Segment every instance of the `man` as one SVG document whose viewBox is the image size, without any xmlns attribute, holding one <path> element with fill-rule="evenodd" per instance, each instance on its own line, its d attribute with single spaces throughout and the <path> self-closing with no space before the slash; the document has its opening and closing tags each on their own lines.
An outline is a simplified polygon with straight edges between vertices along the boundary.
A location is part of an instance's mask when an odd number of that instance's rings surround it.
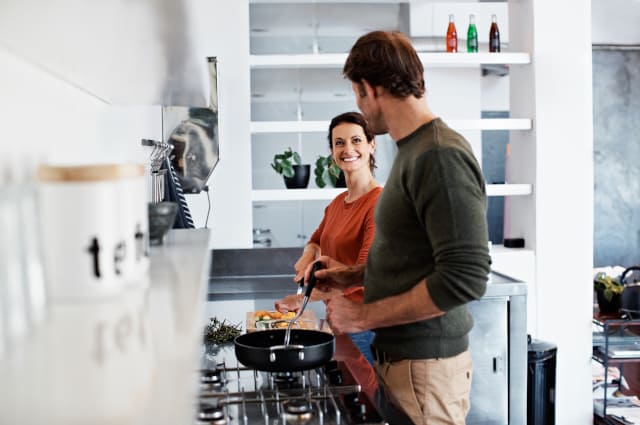
<svg viewBox="0 0 640 425">
<path fill-rule="evenodd" d="M 365 282 L 365 304 L 358 304 L 341 297 L 333 297 L 327 304 L 327 317 L 335 333 L 348 333 L 374 329 L 375 337 L 373 347 L 377 377 L 395 405 L 405 412 L 415 424 L 464 424 L 469 405 L 472 368 L 467 336 L 474 324 L 465 304 L 484 295 L 490 266 L 486 219 L 486 199 L 484 179 L 468 142 L 433 114 L 426 103 L 422 65 L 408 38 L 401 33 L 376 31 L 362 36 L 352 48 L 343 70 L 344 75 L 351 81 L 358 105 L 376 134 L 388 133 L 397 143 L 398 151 L 375 212 L 376 234 L 365 265 L 346 266 L 326 256 L 319 258 L 326 268 L 315 273 L 320 282 L 319 288 L 342 288 Z"/>
</svg>

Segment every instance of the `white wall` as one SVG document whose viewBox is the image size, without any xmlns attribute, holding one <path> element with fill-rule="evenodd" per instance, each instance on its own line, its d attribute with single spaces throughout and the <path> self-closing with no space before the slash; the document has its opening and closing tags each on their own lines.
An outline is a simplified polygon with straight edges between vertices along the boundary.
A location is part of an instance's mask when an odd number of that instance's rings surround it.
<svg viewBox="0 0 640 425">
<path fill-rule="evenodd" d="M 193 23 L 203 29 L 197 49 L 207 56 L 216 56 L 218 60 L 218 76 L 220 160 L 208 183 L 212 206 L 208 225 L 212 230 L 211 247 L 219 249 L 230 248 L 252 248 L 251 185 L 251 158 L 249 124 L 250 117 L 249 70 L 249 16 L 248 1 L 192 0 L 197 5 L 192 10 L 197 12 L 193 17 Z M 207 199 L 205 193 L 186 197 L 197 226 L 204 226 L 207 210 Z"/>
<path fill-rule="evenodd" d="M 640 17 L 640 1 L 634 0 L 592 0 L 592 40 L 594 44 L 617 44 L 626 45 L 633 44 L 637 45 L 640 44 L 640 27 L 637 22 Z"/>
<path fill-rule="evenodd" d="M 146 156 L 139 142 L 142 137 L 159 137 L 161 133 L 160 108 L 151 106 L 115 108 L 60 79 L 23 60 L 6 50 L 0 48 L 0 67 L 1 71 L 0 86 L 0 114 L 3 124 L 2 146 L 6 148 L 2 157 L 19 158 L 26 154 L 36 159 L 69 163 L 79 162 L 146 161 Z"/>
<path fill-rule="evenodd" d="M 73 71 L 87 69 L 84 64 L 96 57 L 93 51 L 61 66 L 49 61 L 55 54 L 31 60 L 27 52 L 39 52 L 38 37 L 45 43 L 47 34 L 30 33 L 24 51 L 11 50 L 5 46 L 21 45 L 22 41 L 14 41 L 15 33 L 6 28 L 0 40 L 0 115 L 3 125 L 2 146 L 6 147 L 3 158 L 13 158 L 26 154 L 38 161 L 73 163 L 148 161 L 149 149 L 139 145 L 142 138 L 162 139 L 161 106 L 146 104 L 147 95 L 136 90 L 136 83 L 121 77 L 117 45 L 103 52 L 121 84 L 116 91 L 111 84 L 85 85 L 95 75 L 88 75 L 82 84 L 76 84 Z M 213 230 L 212 247 L 221 248 L 251 247 L 250 155 L 249 130 L 248 2 L 189 0 L 187 10 L 189 24 L 198 28 L 198 36 L 189 50 L 200 56 L 204 74 L 206 74 L 206 56 L 217 56 L 220 118 L 220 162 L 209 183 L 212 204 L 209 225 Z M 93 36 L 76 24 L 77 15 L 58 13 L 56 27 L 65 33 L 57 37 L 74 39 Z M 204 225 L 208 207 L 206 194 L 188 195 L 188 202 L 198 228 Z M 150 80 L 157 81 L 165 72 L 141 60 L 146 56 L 141 47 L 138 71 L 147 68 Z M 20 8 L 34 6 L 34 2 L 13 2 L 10 11 L 20 16 Z M 126 98 L 129 106 L 106 103 L 112 98 Z M 120 29 L 111 22 L 109 27 L 115 33 Z M 11 26 L 20 29 L 20 24 L 14 22 Z M 65 69 L 70 69 L 71 75 L 64 75 Z M 193 78 L 200 79 L 202 75 L 194 73 Z M 136 106 L 136 99 L 144 106 Z M 144 40 L 136 40 L 141 46 Z M 155 40 L 154 46 L 162 40 Z"/>
<path fill-rule="evenodd" d="M 530 132 L 512 132 L 510 141 L 512 154 L 507 166 L 509 175 L 517 180 L 534 182 L 534 195 L 530 197 L 515 197 L 509 199 L 511 236 L 523 236 L 536 251 L 535 285 L 530 288 L 536 300 L 534 318 L 537 332 L 533 337 L 557 344 L 556 424 L 592 424 L 591 361 L 592 276 L 593 234 L 593 148 L 591 50 L 591 5 L 580 0 L 560 2 L 544 0 L 510 2 L 511 48 L 531 52 L 532 66 L 511 68 L 511 111 L 514 116 L 531 116 L 534 129 Z"/>
</svg>

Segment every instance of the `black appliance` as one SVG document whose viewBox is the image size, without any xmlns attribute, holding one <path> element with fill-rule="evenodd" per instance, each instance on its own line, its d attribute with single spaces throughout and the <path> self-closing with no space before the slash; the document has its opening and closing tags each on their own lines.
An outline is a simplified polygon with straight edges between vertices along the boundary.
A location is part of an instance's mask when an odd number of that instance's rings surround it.
<svg viewBox="0 0 640 425">
<path fill-rule="evenodd" d="M 533 339 L 528 334 L 528 363 L 527 386 L 527 425 L 555 425 L 555 401 L 556 379 L 556 364 L 557 346 L 549 342 Z"/>
</svg>

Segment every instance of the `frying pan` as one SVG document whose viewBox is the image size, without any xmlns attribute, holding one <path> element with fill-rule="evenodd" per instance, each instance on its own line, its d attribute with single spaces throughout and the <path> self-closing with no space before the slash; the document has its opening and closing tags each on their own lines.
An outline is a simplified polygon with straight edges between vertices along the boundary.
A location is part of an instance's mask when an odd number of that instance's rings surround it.
<svg viewBox="0 0 640 425">
<path fill-rule="evenodd" d="M 238 336 L 234 341 L 236 358 L 243 365 L 262 371 L 275 372 L 297 371 L 317 368 L 330 360 L 335 352 L 335 339 L 333 335 L 322 331 L 302 329 L 291 330 L 291 336 L 289 345 L 284 345 L 286 329 L 278 329 L 253 332 Z M 308 285 L 304 297 L 310 296 L 316 281 L 315 272 L 323 265 L 320 263 L 314 263 Z"/>
</svg>

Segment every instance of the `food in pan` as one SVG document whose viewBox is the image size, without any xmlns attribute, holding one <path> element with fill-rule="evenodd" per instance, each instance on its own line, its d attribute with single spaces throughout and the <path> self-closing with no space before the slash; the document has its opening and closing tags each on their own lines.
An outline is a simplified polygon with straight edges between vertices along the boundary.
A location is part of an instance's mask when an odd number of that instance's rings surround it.
<svg viewBox="0 0 640 425">
<path fill-rule="evenodd" d="M 286 329 L 290 321 L 293 320 L 296 314 L 295 312 L 281 313 L 276 311 L 266 310 L 260 310 L 247 312 L 246 321 L 246 326 L 247 332 L 252 332 L 257 330 Z M 318 329 L 318 322 L 312 310 L 304 312 L 296 321 L 293 326 L 293 329 Z"/>
<path fill-rule="evenodd" d="M 296 313 L 295 312 L 281 313 L 277 311 L 269 311 L 261 310 L 255 312 L 254 316 L 255 322 L 270 320 L 289 320 L 294 318 Z"/>
</svg>

